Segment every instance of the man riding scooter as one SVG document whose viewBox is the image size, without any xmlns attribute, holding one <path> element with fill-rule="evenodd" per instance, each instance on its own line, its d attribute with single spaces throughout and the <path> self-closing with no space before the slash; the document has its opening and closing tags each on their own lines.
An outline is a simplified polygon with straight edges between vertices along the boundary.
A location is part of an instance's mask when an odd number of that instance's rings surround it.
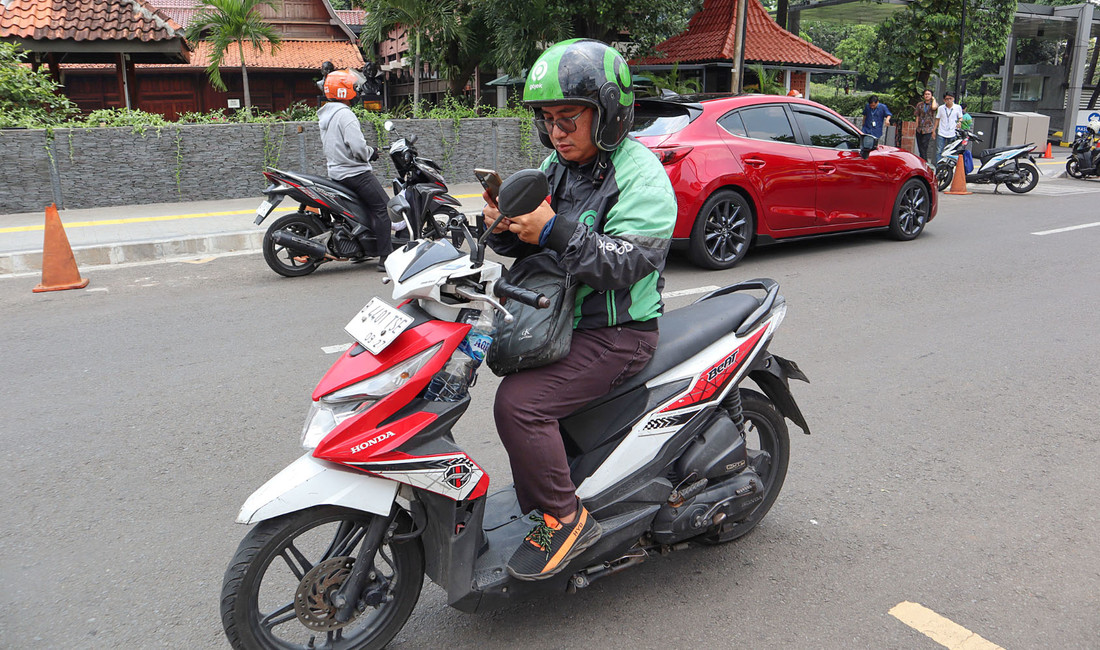
<svg viewBox="0 0 1100 650">
<path fill-rule="evenodd" d="M 353 190 L 368 213 L 369 222 L 361 223 L 356 234 L 366 257 L 379 257 L 377 269 L 384 273 L 384 261 L 392 250 L 390 223 L 386 211 L 387 195 L 372 171 L 371 161 L 378 159 L 378 151 L 367 145 L 358 119 L 349 106 L 362 92 L 365 78 L 351 70 L 337 70 L 326 74 L 323 84 L 324 95 L 327 101 L 318 110 L 318 120 L 327 163 L 328 176 Z"/>
</svg>

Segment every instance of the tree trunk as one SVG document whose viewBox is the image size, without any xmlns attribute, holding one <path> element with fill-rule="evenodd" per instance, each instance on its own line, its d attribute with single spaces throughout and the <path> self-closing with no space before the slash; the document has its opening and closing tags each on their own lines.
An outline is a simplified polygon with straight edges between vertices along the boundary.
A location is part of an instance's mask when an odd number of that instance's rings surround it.
<svg viewBox="0 0 1100 650">
<path fill-rule="evenodd" d="M 413 114 L 414 118 L 419 118 L 420 104 L 420 34 L 418 30 L 415 36 L 414 67 L 414 99 Z"/>
<path fill-rule="evenodd" d="M 246 114 L 250 114 L 252 104 L 251 101 L 248 76 L 244 57 L 243 44 L 238 40 L 239 53 L 240 55 L 245 107 Z"/>
</svg>

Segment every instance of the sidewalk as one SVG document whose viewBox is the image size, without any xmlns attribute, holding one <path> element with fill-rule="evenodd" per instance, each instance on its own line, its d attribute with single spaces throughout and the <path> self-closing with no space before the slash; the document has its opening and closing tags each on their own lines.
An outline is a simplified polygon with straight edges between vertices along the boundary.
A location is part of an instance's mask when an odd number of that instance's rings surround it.
<svg viewBox="0 0 1100 650">
<path fill-rule="evenodd" d="M 61 211 L 60 215 L 78 266 L 82 268 L 104 265 L 204 257 L 229 253 L 260 252 L 266 228 L 281 215 L 295 210 L 296 206 L 283 204 L 259 226 L 254 225 L 256 207 L 265 199 L 260 193 L 255 198 L 156 204 Z M 0 276 L 40 272 L 44 231 L 45 204 L 42 212 L 0 215 Z M 475 213 L 482 207 L 481 186 L 475 182 L 450 185 L 451 194 L 460 200 L 465 213 Z"/>
</svg>

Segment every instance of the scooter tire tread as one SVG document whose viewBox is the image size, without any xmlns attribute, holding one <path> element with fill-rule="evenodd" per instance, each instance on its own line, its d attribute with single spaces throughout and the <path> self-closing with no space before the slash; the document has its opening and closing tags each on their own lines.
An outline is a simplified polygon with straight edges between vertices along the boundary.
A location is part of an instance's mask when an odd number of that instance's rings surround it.
<svg viewBox="0 0 1100 650">
<path fill-rule="evenodd" d="M 228 566 L 223 581 L 220 609 L 224 632 L 231 646 L 237 650 L 253 650 L 270 647 L 257 638 L 249 628 L 247 613 L 242 612 L 240 603 L 245 581 L 260 579 L 249 572 L 267 545 L 290 530 L 302 527 L 311 520 L 345 512 L 351 514 L 358 512 L 334 506 L 321 506 L 291 513 L 258 523 L 243 539 Z M 409 576 L 402 573 L 395 598 L 397 610 L 389 621 L 370 639 L 356 648 L 364 650 L 382 649 L 400 632 L 419 599 L 424 575 L 424 556 L 418 539 L 390 546 L 395 560 L 398 553 L 404 554 L 410 566 Z"/>
</svg>

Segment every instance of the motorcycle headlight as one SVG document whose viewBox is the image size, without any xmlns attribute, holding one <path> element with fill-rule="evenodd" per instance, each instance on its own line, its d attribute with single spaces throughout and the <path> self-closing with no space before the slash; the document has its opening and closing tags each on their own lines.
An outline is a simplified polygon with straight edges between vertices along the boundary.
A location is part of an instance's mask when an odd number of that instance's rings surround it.
<svg viewBox="0 0 1100 650">
<path fill-rule="evenodd" d="M 302 430 L 301 443 L 305 449 L 312 450 L 338 425 L 349 417 L 369 409 L 374 403 L 405 385 L 412 377 L 416 375 L 441 348 L 442 342 L 431 348 L 395 365 L 383 372 L 369 378 L 323 396 L 319 401 L 313 402 Z"/>
</svg>

